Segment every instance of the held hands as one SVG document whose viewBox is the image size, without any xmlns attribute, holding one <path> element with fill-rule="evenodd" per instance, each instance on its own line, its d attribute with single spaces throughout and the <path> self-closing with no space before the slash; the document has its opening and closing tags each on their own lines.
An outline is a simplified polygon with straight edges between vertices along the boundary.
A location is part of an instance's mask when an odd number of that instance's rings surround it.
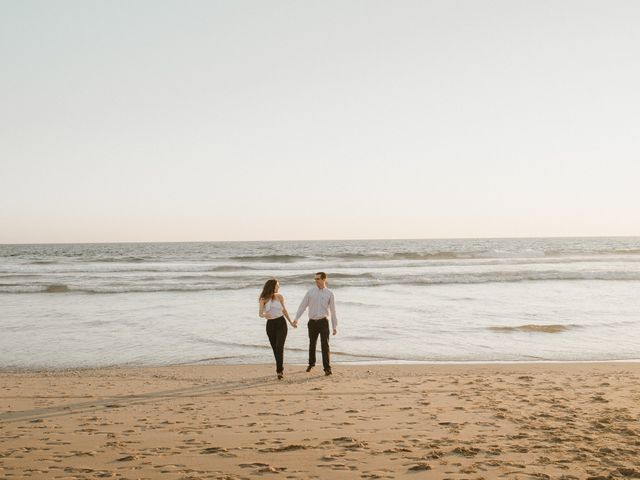
<svg viewBox="0 0 640 480">
<path fill-rule="evenodd" d="M 296 321 L 289 322 L 293 328 L 297 328 L 298 326 L 298 320 L 294 320 Z M 335 327 L 332 332 L 334 336 L 337 335 L 337 330 Z M 266 315 L 265 316 L 266 318 Z"/>
</svg>

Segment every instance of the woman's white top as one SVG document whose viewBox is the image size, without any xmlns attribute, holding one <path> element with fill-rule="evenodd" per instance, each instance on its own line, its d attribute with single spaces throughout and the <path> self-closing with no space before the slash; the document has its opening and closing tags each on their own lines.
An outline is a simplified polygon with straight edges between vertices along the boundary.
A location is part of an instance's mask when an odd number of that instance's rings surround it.
<svg viewBox="0 0 640 480">
<path fill-rule="evenodd" d="M 280 301 L 276 299 L 271 300 L 267 301 L 264 307 L 264 311 L 267 316 L 266 319 L 272 319 L 281 317 L 283 314 L 283 307 Z"/>
</svg>

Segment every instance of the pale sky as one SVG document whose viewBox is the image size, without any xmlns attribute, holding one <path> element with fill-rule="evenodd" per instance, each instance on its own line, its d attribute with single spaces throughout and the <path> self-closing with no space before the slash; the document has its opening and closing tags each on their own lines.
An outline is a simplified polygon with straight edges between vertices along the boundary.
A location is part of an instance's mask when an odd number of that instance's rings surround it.
<svg viewBox="0 0 640 480">
<path fill-rule="evenodd" d="M 0 243 L 316 239 L 640 235 L 640 5 L 639 1 L 481 1 L 345 1 L 98 1 L 0 0 Z"/>
</svg>

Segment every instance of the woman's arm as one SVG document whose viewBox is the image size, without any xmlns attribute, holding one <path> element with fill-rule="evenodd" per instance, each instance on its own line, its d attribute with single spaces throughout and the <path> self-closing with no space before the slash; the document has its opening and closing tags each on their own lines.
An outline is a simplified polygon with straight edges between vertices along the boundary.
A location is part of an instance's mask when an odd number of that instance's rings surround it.
<svg viewBox="0 0 640 480">
<path fill-rule="evenodd" d="M 266 314 L 264 310 L 265 304 L 266 303 L 264 299 L 260 299 L 259 302 L 259 317 L 264 318 L 266 318 Z"/>
<path fill-rule="evenodd" d="M 277 297 L 279 300 L 282 306 L 283 313 L 288 322 L 295 328 L 297 328 L 297 327 L 291 319 L 289 314 L 285 306 L 284 296 L 282 294 L 278 294 Z"/>
</svg>

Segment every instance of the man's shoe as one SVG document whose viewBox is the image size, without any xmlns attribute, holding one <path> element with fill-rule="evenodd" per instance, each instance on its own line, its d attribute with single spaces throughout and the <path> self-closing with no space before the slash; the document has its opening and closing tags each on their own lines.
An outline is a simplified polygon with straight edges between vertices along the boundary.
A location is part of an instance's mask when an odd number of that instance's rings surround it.
<svg viewBox="0 0 640 480">
<path fill-rule="evenodd" d="M 314 366 L 309 366 L 306 368 L 306 372 L 310 372 L 313 367 Z"/>
<path fill-rule="evenodd" d="M 332 371 L 331 370 L 327 370 L 326 372 L 325 370 L 325 376 L 329 376 L 332 375 Z"/>
</svg>

